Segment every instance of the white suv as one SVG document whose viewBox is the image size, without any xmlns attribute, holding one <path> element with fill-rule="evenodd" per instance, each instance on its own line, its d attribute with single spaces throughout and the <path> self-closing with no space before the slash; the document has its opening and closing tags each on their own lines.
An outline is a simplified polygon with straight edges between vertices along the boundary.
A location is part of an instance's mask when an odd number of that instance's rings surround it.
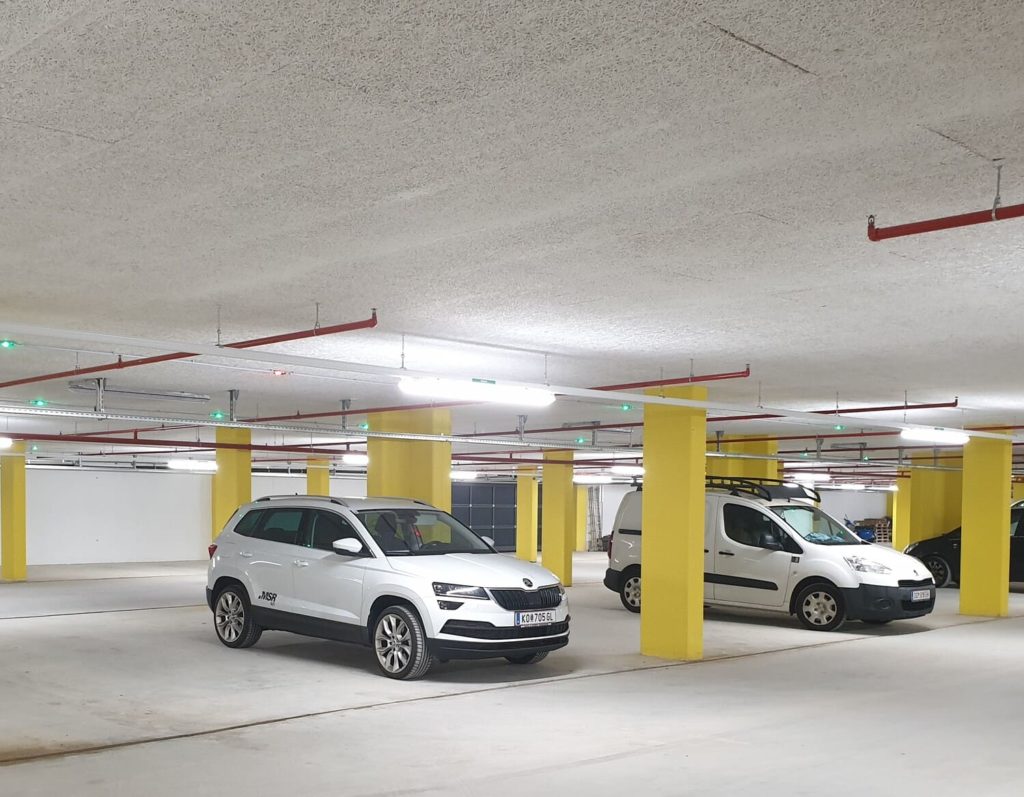
<svg viewBox="0 0 1024 797">
<path fill-rule="evenodd" d="M 404 679 L 422 678 L 436 660 L 503 657 L 515 664 L 533 663 L 568 643 L 569 617 L 565 591 L 555 576 L 544 568 L 495 552 L 490 541 L 480 537 L 447 513 L 415 500 L 380 498 L 333 498 L 309 496 L 268 496 L 239 508 L 210 547 L 207 594 L 219 640 L 228 647 L 241 648 L 255 644 L 264 630 L 282 630 L 373 647 L 380 670 L 388 677 Z"/>
<path fill-rule="evenodd" d="M 865 542 L 810 502 L 821 498 L 810 488 L 779 481 L 707 477 L 703 566 L 705 604 L 753 608 L 795 614 L 806 628 L 825 631 L 836 630 L 847 618 L 880 625 L 896 619 L 921 617 L 933 611 L 936 587 L 927 568 L 919 560 L 879 545 Z M 635 613 L 641 611 L 641 564 L 642 492 L 637 491 L 625 494 L 614 523 L 605 586 L 618 593 L 624 606 Z"/>
</svg>

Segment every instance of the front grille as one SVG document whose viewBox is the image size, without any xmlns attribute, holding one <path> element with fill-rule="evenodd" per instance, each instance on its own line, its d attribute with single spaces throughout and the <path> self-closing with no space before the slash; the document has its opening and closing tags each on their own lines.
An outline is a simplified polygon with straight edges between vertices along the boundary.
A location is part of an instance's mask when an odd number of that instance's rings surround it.
<svg viewBox="0 0 1024 797">
<path fill-rule="evenodd" d="M 898 581 L 898 587 L 931 587 L 934 581 L 930 578 L 919 580 L 902 579 Z"/>
<path fill-rule="evenodd" d="M 450 620 L 441 628 L 441 633 L 473 638 L 493 640 L 521 639 L 528 638 L 554 636 L 566 633 L 569 627 L 568 621 L 530 627 L 497 627 L 488 622 Z"/>
<path fill-rule="evenodd" d="M 561 604 L 561 595 L 557 586 L 552 586 L 533 591 L 529 591 L 518 589 L 490 589 L 491 594 L 495 601 L 503 608 L 509 610 L 530 610 L 555 608 Z"/>
</svg>

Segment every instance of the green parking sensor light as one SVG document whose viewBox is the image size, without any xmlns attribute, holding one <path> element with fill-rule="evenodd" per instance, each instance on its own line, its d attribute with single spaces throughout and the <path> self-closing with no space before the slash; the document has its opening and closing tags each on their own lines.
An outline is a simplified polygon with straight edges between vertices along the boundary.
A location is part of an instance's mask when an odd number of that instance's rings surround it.
<svg viewBox="0 0 1024 797">
<path fill-rule="evenodd" d="M 14 341 L 9 339 L 0 340 L 0 349 L 11 349 L 15 348 L 18 344 Z"/>
<path fill-rule="evenodd" d="M 210 418 L 214 420 L 223 420 L 226 416 L 225 412 L 218 410 L 216 410 L 210 413 Z"/>
<path fill-rule="evenodd" d="M 835 424 L 832 428 L 836 431 L 844 431 L 846 428 L 846 426 L 841 424 Z"/>
<path fill-rule="evenodd" d="M 368 423 L 364 422 L 364 423 L 359 424 L 359 429 L 365 431 L 369 430 L 370 427 Z"/>
<path fill-rule="evenodd" d="M 623 411 L 629 411 L 633 409 L 634 408 L 632 404 L 626 403 L 624 403 L 620 405 L 620 409 Z"/>
<path fill-rule="evenodd" d="M 48 406 L 48 401 L 44 399 L 40 398 L 36 398 L 29 402 L 32 406 L 41 408 Z"/>
<path fill-rule="evenodd" d="M 576 438 L 575 439 L 575 443 L 580 444 L 585 444 L 588 440 L 584 437 L 578 437 Z"/>
</svg>

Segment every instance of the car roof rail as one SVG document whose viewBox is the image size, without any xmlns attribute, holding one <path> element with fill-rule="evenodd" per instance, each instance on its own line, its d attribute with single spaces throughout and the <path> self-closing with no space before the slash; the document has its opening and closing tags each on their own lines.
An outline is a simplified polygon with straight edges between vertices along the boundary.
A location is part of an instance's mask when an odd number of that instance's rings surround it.
<svg viewBox="0 0 1024 797">
<path fill-rule="evenodd" d="M 325 500 L 348 508 L 349 504 L 344 499 L 330 496 L 303 494 L 296 493 L 294 494 L 279 494 L 263 496 L 255 500 L 255 502 L 271 501 L 275 500 L 308 499 Z"/>
<path fill-rule="evenodd" d="M 816 489 L 797 482 L 774 479 L 751 477 L 731 477 L 707 476 L 705 480 L 706 488 L 711 489 L 725 490 L 734 495 L 741 493 L 747 493 L 763 500 L 784 499 L 808 499 L 820 503 L 822 498 Z"/>
</svg>

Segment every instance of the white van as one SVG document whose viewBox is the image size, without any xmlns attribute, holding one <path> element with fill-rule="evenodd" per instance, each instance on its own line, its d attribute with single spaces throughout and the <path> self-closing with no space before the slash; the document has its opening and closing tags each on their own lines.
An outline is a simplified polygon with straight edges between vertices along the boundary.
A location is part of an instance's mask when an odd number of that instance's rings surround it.
<svg viewBox="0 0 1024 797">
<path fill-rule="evenodd" d="M 760 609 L 793 614 L 809 629 L 827 631 L 838 629 L 848 618 L 881 625 L 895 619 L 921 617 L 933 611 L 936 587 L 928 570 L 919 560 L 885 547 L 865 542 L 811 503 L 821 499 L 812 488 L 778 481 L 709 477 L 707 481 L 704 547 L 704 597 L 706 604 Z M 641 606 L 642 493 L 640 489 L 625 495 L 617 513 L 609 549 L 609 566 L 603 584 L 619 594 L 625 608 L 639 613 Z"/>
</svg>

